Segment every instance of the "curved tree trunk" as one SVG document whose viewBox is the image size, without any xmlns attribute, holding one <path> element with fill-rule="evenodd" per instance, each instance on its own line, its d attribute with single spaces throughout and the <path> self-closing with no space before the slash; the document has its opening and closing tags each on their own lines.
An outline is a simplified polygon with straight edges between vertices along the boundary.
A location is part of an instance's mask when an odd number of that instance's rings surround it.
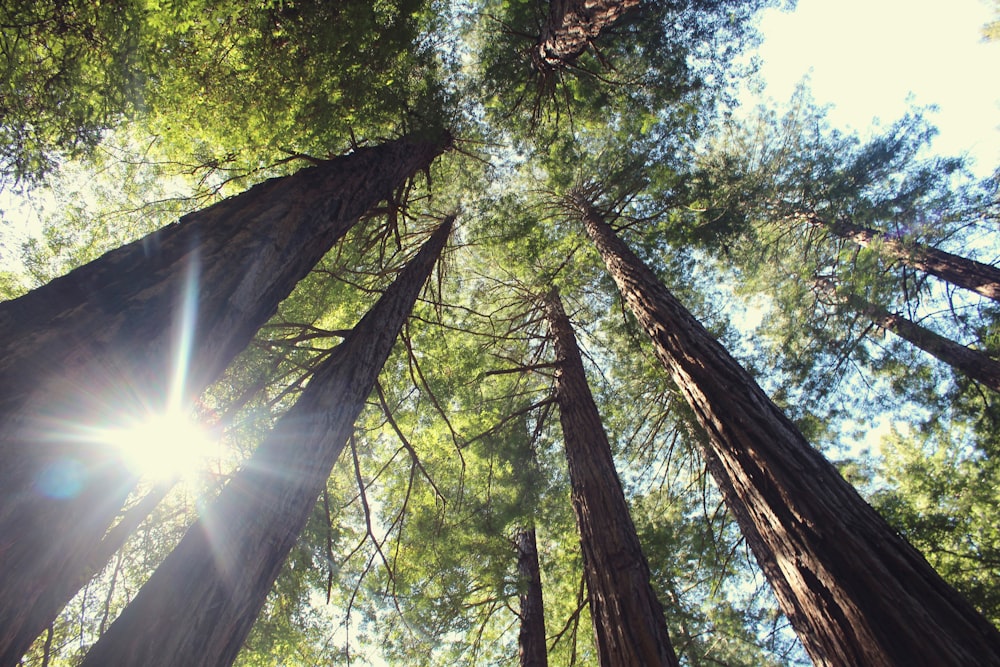
<svg viewBox="0 0 1000 667">
<path fill-rule="evenodd" d="M 556 391 L 572 490 L 572 502 L 580 534 L 584 571 L 601 667 L 677 666 L 678 662 L 670 641 L 662 608 L 650 583 L 650 570 L 637 536 L 614 464 L 611 450 L 599 413 L 588 386 L 581 357 L 570 322 L 554 289 L 545 299 L 544 308 L 557 359 Z"/>
<path fill-rule="evenodd" d="M 535 529 L 519 529 L 514 539 L 518 557 L 518 572 L 522 588 L 519 595 L 520 609 L 520 625 L 518 639 L 520 662 L 521 667 L 547 667 L 547 650 L 544 620 L 544 609 Z"/>
<path fill-rule="evenodd" d="M 923 271 L 961 288 L 978 293 L 1000 303 L 1000 268 L 956 255 L 919 243 L 905 242 L 889 237 L 874 230 L 844 222 L 828 223 L 813 215 L 805 216 L 811 224 L 826 228 L 836 235 L 849 240 L 863 247 L 868 247 L 875 243 L 888 256 L 916 269 Z"/>
<path fill-rule="evenodd" d="M 653 341 L 656 353 L 686 398 L 709 438 L 704 457 L 776 594 L 780 605 L 816 665 L 856 666 L 935 666 L 1000 665 L 1000 633 L 930 567 L 924 558 L 884 522 L 768 398 L 749 374 L 729 355 L 621 241 L 584 196 L 570 196 L 626 302 Z"/>
<path fill-rule="evenodd" d="M 154 667 L 158 666 L 217 667 L 233 663 L 285 560 L 309 516 L 393 346 L 395 340 L 447 240 L 453 222 L 449 218 L 436 231 L 371 310 L 321 364 L 292 409 L 282 417 L 245 466 L 222 491 L 84 659 L 82 666 Z"/>
<path fill-rule="evenodd" d="M 0 304 L 0 505 L 0 665 L 13 665 L 84 582 L 88 561 L 136 481 L 107 444 L 88 439 L 87 427 L 106 426 L 165 407 L 170 399 L 198 395 L 247 344 L 296 284 L 357 220 L 440 154 L 446 143 L 419 143 L 403 139 L 352 153 L 284 178 L 272 179 L 118 249 L 18 299 Z"/>
<path fill-rule="evenodd" d="M 549 5 L 549 16 L 531 53 L 532 63 L 539 72 L 548 74 L 574 64 L 604 29 L 615 22 L 626 12 L 639 4 L 639 0 L 552 0 Z"/>
<path fill-rule="evenodd" d="M 917 347 L 975 380 L 1000 393 L 1000 363 L 982 352 L 967 347 L 927 329 L 904 317 L 894 314 L 856 295 L 847 295 L 846 300 L 847 305 L 868 317 L 878 326 L 899 336 Z"/>
</svg>

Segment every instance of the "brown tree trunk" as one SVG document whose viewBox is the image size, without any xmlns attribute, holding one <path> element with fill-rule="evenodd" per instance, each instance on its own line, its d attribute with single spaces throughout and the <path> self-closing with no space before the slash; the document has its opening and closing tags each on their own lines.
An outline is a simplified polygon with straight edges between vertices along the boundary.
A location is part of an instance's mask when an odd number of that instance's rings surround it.
<svg viewBox="0 0 1000 667">
<path fill-rule="evenodd" d="M 580 353 L 573 331 L 557 294 L 554 290 L 545 299 L 544 306 L 557 360 L 556 391 L 572 490 L 572 502 L 580 534 L 584 570 L 601 667 L 676 666 L 678 662 L 670 641 L 662 608 L 650 584 L 650 570 L 637 536 L 614 464 L 611 449 L 597 408 L 589 389 Z"/>
<path fill-rule="evenodd" d="M 1000 268 L 956 255 L 919 243 L 905 242 L 889 237 L 874 230 L 844 222 L 828 223 L 813 215 L 805 216 L 811 224 L 827 228 L 836 235 L 849 240 L 865 248 L 876 243 L 883 253 L 911 267 L 926 272 L 963 289 L 976 292 L 1000 303 Z"/>
<path fill-rule="evenodd" d="M 657 354 L 687 400 L 707 434 L 706 461 L 773 588 L 781 606 L 816 665 L 856 666 L 937 666 L 1000 665 L 1000 633 L 942 579 L 914 549 L 883 521 L 821 454 L 811 447 L 790 420 L 773 404 L 746 371 L 726 352 L 612 231 L 583 195 L 570 196 L 630 309 L 652 339 Z"/>
<path fill-rule="evenodd" d="M 107 444 L 86 440 L 86 427 L 106 425 L 165 406 L 172 390 L 194 397 L 220 374 L 300 280 L 360 216 L 386 198 L 442 151 L 445 141 L 434 144 L 399 140 L 353 153 L 284 178 L 273 179 L 116 250 L 16 300 L 0 304 L 0 504 L 0 665 L 14 665 L 36 636 L 44 629 L 83 582 L 88 560 L 136 481 Z M 184 387 L 171 387 L 175 364 L 187 362 Z"/>
<path fill-rule="evenodd" d="M 82 666 L 153 667 L 157 666 L 214 667 L 231 665 L 321 492 L 403 324 L 445 244 L 451 228 L 451 218 L 440 226 L 372 309 L 319 367 L 292 409 L 282 417 L 245 466 L 191 528 L 113 624 L 86 655 Z"/>
<path fill-rule="evenodd" d="M 899 336 L 917 347 L 975 380 L 1000 393 L 1000 363 L 982 352 L 967 347 L 927 329 L 904 317 L 894 314 L 856 295 L 848 295 L 846 299 L 847 305 L 868 317 L 878 326 Z"/>
<path fill-rule="evenodd" d="M 639 0 L 551 0 L 549 16 L 531 53 L 532 62 L 539 73 L 548 74 L 573 65 L 599 35 L 601 31 L 615 22 L 626 12 L 639 4 Z"/>
<path fill-rule="evenodd" d="M 544 620 L 544 609 L 535 529 L 520 529 L 514 538 L 518 557 L 518 572 L 522 588 L 519 595 L 520 609 L 520 624 L 518 640 L 520 661 L 521 667 L 547 667 L 547 650 Z"/>
</svg>

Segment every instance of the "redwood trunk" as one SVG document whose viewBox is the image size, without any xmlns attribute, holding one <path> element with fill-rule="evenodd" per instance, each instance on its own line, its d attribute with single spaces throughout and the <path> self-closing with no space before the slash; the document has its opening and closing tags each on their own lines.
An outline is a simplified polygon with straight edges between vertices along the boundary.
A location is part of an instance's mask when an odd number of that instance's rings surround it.
<svg viewBox="0 0 1000 667">
<path fill-rule="evenodd" d="M 545 298 L 544 306 L 557 359 L 556 389 L 572 491 L 572 502 L 580 534 L 584 571 L 601 667 L 676 666 L 678 662 L 670 641 L 662 608 L 650 584 L 650 570 L 637 536 L 614 464 L 610 447 L 599 413 L 588 386 L 580 353 L 571 326 L 555 291 Z"/>
<path fill-rule="evenodd" d="M 927 329 L 906 318 L 892 313 L 855 295 L 847 296 L 847 304 L 871 319 L 876 325 L 901 337 L 917 347 L 979 382 L 1000 393 L 1000 363 L 982 352 L 967 347 Z"/>
<path fill-rule="evenodd" d="M 516 532 L 515 541 L 518 558 L 518 572 L 522 588 L 519 595 L 520 611 L 520 624 L 518 640 L 520 661 L 521 667 L 547 667 L 547 651 L 544 618 L 544 609 L 535 529 L 523 529 Z"/>
<path fill-rule="evenodd" d="M 445 244 L 452 222 L 443 223 L 370 311 L 316 371 L 295 406 L 281 418 L 245 466 L 222 491 L 84 659 L 83 666 L 155 667 L 159 666 L 214 667 L 232 664 L 325 484 L 403 324 Z"/>
<path fill-rule="evenodd" d="M 441 152 L 442 145 L 399 140 L 374 148 L 366 148 L 284 178 L 273 179 L 116 250 L 16 300 L 0 304 L 0 512 L 0 665 L 13 665 L 83 583 L 88 561 L 136 481 L 106 444 L 86 440 L 86 427 L 106 425 L 164 407 L 172 390 L 188 398 L 199 393 L 220 374 L 306 273 L 365 212 L 371 209 Z M 173 365 L 187 361 L 187 373 L 175 373 Z M 171 387 L 175 375 L 184 378 L 183 387 Z"/>
<path fill-rule="evenodd" d="M 867 247 L 876 243 L 885 254 L 907 265 L 935 276 L 956 286 L 978 293 L 1000 303 L 1000 268 L 956 255 L 919 243 L 905 242 L 889 237 L 874 230 L 844 222 L 827 223 L 815 216 L 808 216 L 808 220 L 814 225 L 826 227 L 836 235 L 849 240 L 863 247 Z"/>
<path fill-rule="evenodd" d="M 532 61 L 536 69 L 545 75 L 574 64 L 604 29 L 614 23 L 626 12 L 639 4 L 639 0 L 551 0 L 549 15 L 538 40 L 531 53 Z"/>
<path fill-rule="evenodd" d="M 917 665 L 936 666 L 1000 665 L 1000 633 L 942 579 L 915 549 L 890 528 L 773 404 L 746 371 L 724 350 L 609 228 L 595 209 L 581 197 L 573 198 L 586 227 L 628 305 L 652 339 L 657 354 L 688 401 L 707 434 L 706 461 L 773 588 L 781 606 L 816 665 L 913 667 Z"/>
</svg>

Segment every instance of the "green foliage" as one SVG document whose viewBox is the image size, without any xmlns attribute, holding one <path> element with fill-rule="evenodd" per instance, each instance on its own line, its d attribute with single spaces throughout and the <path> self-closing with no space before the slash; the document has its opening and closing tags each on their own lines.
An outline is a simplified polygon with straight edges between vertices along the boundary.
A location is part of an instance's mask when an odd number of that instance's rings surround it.
<svg viewBox="0 0 1000 667">
<path fill-rule="evenodd" d="M 319 158 L 405 131 L 456 128 L 456 149 L 354 229 L 302 282 L 199 405 L 204 419 L 225 436 L 226 453 L 211 475 L 170 497 L 54 625 L 48 664 L 69 664 L 84 651 L 177 540 L 200 504 L 213 495 L 296 398 L 316 365 L 384 290 L 435 217 L 462 207 L 452 246 L 412 317 L 239 659 L 241 665 L 360 663 L 507 665 L 516 659 L 518 584 L 512 534 L 525 525 L 538 530 L 550 664 L 595 664 L 596 655 L 559 431 L 551 404 L 553 369 L 535 299 L 553 283 L 561 288 L 585 353 L 587 369 L 677 650 L 688 665 L 797 665 L 805 660 L 698 457 L 701 430 L 665 375 L 564 200 L 572 189 L 584 190 L 681 301 L 754 372 L 815 445 L 847 445 L 861 415 L 884 409 L 899 424 L 920 422 L 925 431 L 900 426 L 876 470 L 848 455 L 844 468 L 874 491 L 874 502 L 956 586 L 997 623 L 997 535 L 988 518 L 995 503 L 998 405 L 991 395 L 919 356 L 842 306 L 836 290 L 860 294 L 985 350 L 999 350 L 996 307 L 966 299 L 885 257 L 878 247 L 861 250 L 797 216 L 806 212 L 992 260 L 998 186 L 966 182 L 960 160 L 922 157 L 933 130 L 916 112 L 867 141 L 836 131 L 803 95 L 785 115 L 771 110 L 740 124 L 717 124 L 740 48 L 754 40 L 749 16 L 766 3 L 717 0 L 647 3 L 607 30 L 569 67 L 543 78 L 526 55 L 548 17 L 545 3 L 505 0 L 482 2 L 144 2 L 135 3 L 36 3 L 4 9 L 5 80 L 0 170 L 30 183 L 41 217 L 26 239 L 5 240 L 0 296 L 11 297 L 256 180 L 296 169 L 307 154 Z M 763 307 L 762 324 L 749 338 L 736 332 L 734 304 L 751 298 Z M 25 663 L 43 664 L 45 635 Z M 833 293 L 818 288 L 818 277 L 835 285 Z"/>
<path fill-rule="evenodd" d="M 64 2 L 43 1 L 6 2 L 0 10 L 0 43 L 3 55 L 0 103 L 0 176 L 14 180 L 38 178 L 55 167 L 61 155 L 73 155 L 100 142 L 102 132 L 142 106 L 141 96 L 151 55 L 141 48 L 144 7 L 142 2 L 97 3 L 84 0 Z"/>
<path fill-rule="evenodd" d="M 928 560 L 940 573 L 995 624 L 1000 624 L 1000 592 L 996 585 L 1000 571 L 1000 530 L 994 519 L 1000 485 L 1000 470 L 995 453 L 987 453 L 976 444 L 978 439 L 961 420 L 951 422 L 935 420 L 921 425 L 920 432 L 904 426 L 902 431 L 896 430 L 883 442 L 880 472 L 888 487 L 874 494 L 873 504 Z"/>
<path fill-rule="evenodd" d="M 618 123 L 643 133 L 665 115 L 672 116 L 675 129 L 697 106 L 700 113 L 706 112 L 712 101 L 736 75 L 733 58 L 753 37 L 747 19 L 767 2 L 731 2 L 727 0 L 699 0 L 665 3 L 643 3 L 627 12 L 600 35 L 580 57 L 553 72 L 541 72 L 531 63 L 530 50 L 538 41 L 549 16 L 546 4 L 519 0 L 489 0 L 483 3 L 472 40 L 479 54 L 477 75 L 492 126 L 526 139 L 537 133 L 536 145 L 544 145 L 569 131 L 591 126 L 605 129 Z"/>
</svg>

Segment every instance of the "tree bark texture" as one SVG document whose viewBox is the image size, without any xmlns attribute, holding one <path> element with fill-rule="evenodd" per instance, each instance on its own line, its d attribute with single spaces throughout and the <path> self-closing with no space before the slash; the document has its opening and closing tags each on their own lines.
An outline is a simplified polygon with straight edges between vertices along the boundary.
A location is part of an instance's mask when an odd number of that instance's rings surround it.
<svg viewBox="0 0 1000 667">
<path fill-rule="evenodd" d="M 892 313 L 856 295 L 848 295 L 847 305 L 868 317 L 879 327 L 897 335 L 960 372 L 994 390 L 1000 392 L 1000 363 L 981 351 L 972 349 L 936 333 L 906 318 Z"/>
<path fill-rule="evenodd" d="M 551 0 L 549 15 L 536 44 L 531 51 L 532 63 L 541 74 L 549 74 L 574 64 L 603 30 L 612 24 L 631 8 L 638 6 L 640 0 Z"/>
<path fill-rule="evenodd" d="M 670 641 L 663 611 L 650 583 L 650 570 L 637 536 L 614 464 L 610 444 L 588 385 L 580 352 L 570 323 L 557 294 L 554 290 L 545 298 L 544 307 L 557 360 L 556 389 L 572 491 L 572 502 L 580 534 L 584 571 L 601 667 L 676 666 L 678 662 Z"/>
<path fill-rule="evenodd" d="M 876 244 L 884 254 L 909 266 L 935 276 L 954 285 L 1000 302 L 1000 268 L 956 255 L 919 243 L 901 241 L 871 229 L 844 222 L 828 223 L 815 216 L 806 216 L 811 224 L 826 228 L 839 237 L 847 239 L 864 248 Z"/>
<path fill-rule="evenodd" d="M 519 595 L 520 611 L 520 622 L 518 642 L 521 667 L 547 667 L 547 650 L 544 620 L 544 608 L 535 529 L 520 529 L 515 537 L 521 591 Z"/>
<path fill-rule="evenodd" d="M 182 391 L 186 399 L 198 394 L 221 373 L 300 280 L 363 214 L 385 199 L 441 152 L 445 143 L 416 143 L 405 139 L 357 151 L 287 177 L 269 180 L 116 250 L 16 300 L 0 304 L 0 466 L 0 666 L 14 664 L 85 581 L 86 564 L 136 481 L 107 444 L 86 440 L 86 427 L 107 425 L 165 407 L 171 391 Z M 176 387 L 174 364 L 187 362 L 182 387 Z"/>
<path fill-rule="evenodd" d="M 397 336 L 445 244 L 452 225 L 451 218 L 441 225 L 380 299 L 338 347 L 322 362 L 293 408 L 282 417 L 248 462 L 190 529 L 114 623 L 87 654 L 82 664 L 88 667 L 112 665 L 123 667 L 216 667 L 232 664 L 289 552 L 301 532 L 359 415 Z"/>
<path fill-rule="evenodd" d="M 932 569 L 923 557 L 882 520 L 821 454 L 811 447 L 790 420 L 772 403 L 748 373 L 711 336 L 613 232 L 585 197 L 577 195 L 570 197 L 630 309 L 654 343 L 656 353 L 687 400 L 707 434 L 706 461 L 789 620 L 815 664 L 845 667 L 872 666 L 933 666 L 1000 665 L 1000 633 Z"/>
</svg>

